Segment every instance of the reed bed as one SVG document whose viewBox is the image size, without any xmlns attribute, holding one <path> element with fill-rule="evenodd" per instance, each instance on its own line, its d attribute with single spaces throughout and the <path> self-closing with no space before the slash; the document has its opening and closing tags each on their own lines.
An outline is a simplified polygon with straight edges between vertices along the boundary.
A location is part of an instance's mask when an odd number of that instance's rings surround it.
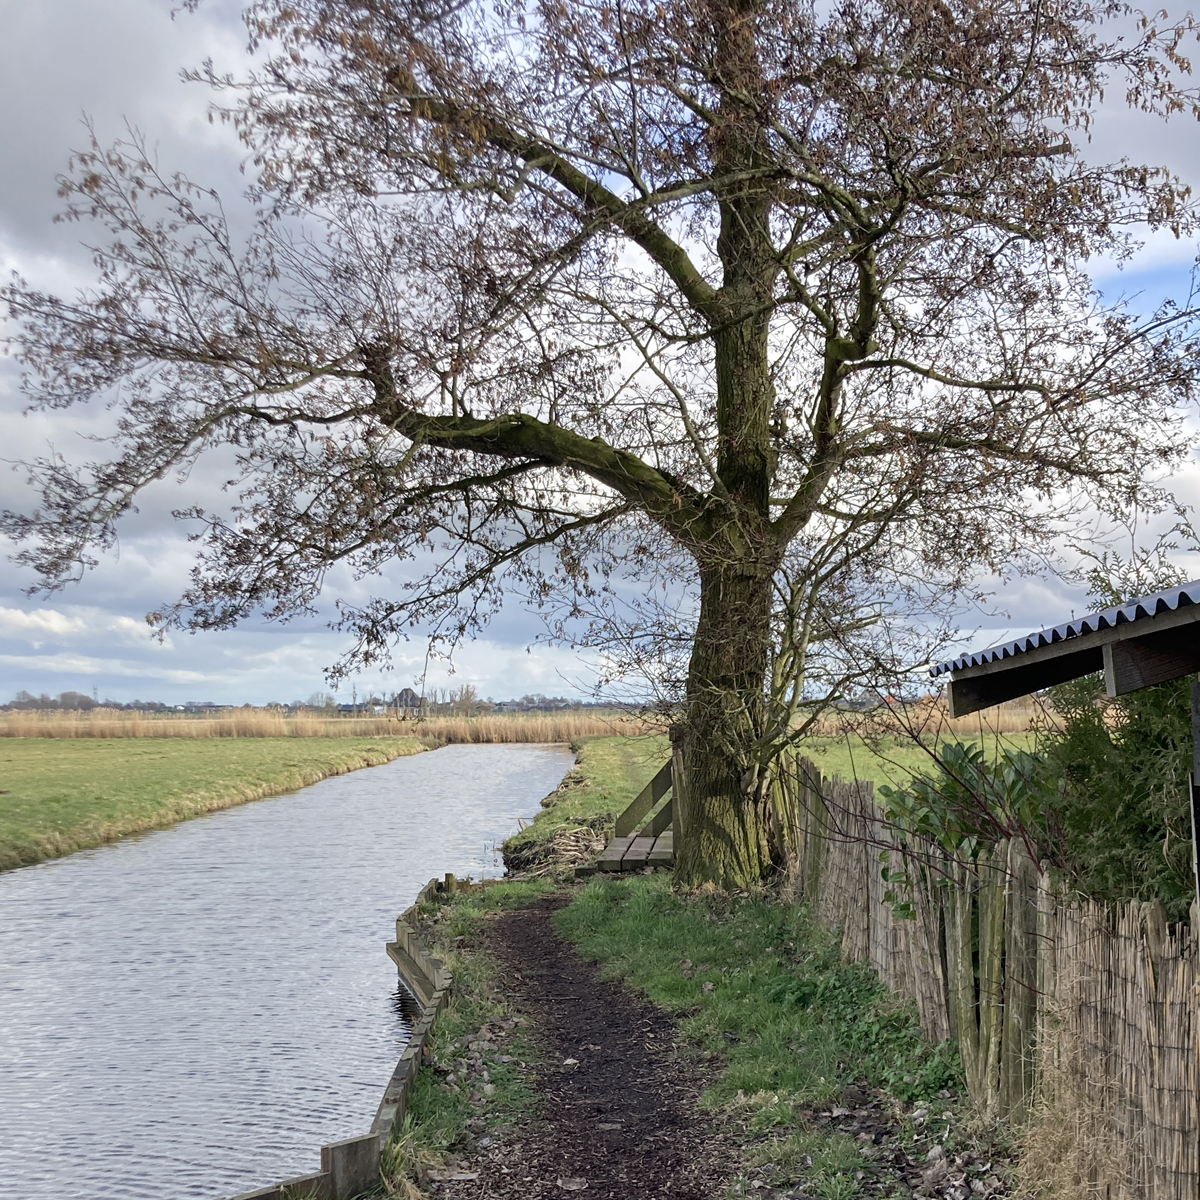
<svg viewBox="0 0 1200 1200">
<path fill-rule="evenodd" d="M 945 699 L 931 695 L 914 702 L 892 702 L 861 711 L 832 711 L 823 718 L 815 732 L 820 736 L 839 736 L 848 732 L 866 736 L 915 737 L 921 740 L 952 738 L 977 739 L 987 736 L 1026 733 L 1040 726 L 1054 726 L 1058 719 L 1047 703 L 1030 697 L 1006 702 L 966 717 L 951 718 Z"/>
<path fill-rule="evenodd" d="M 647 722 L 638 716 L 616 711 L 590 711 L 579 712 L 513 714 L 472 717 L 433 716 L 415 724 L 415 736 L 431 737 L 442 743 L 487 743 L 526 742 L 530 743 L 571 742 L 584 737 L 601 736 L 639 736 L 652 731 Z"/>
<path fill-rule="evenodd" d="M 245 708 L 203 715 L 138 713 L 98 707 L 87 712 L 21 711 L 0 714 L 0 737 L 83 738 L 235 738 L 324 737 L 356 738 L 386 736 L 414 737 L 431 744 L 466 743 L 536 743 L 569 742 L 587 736 L 637 735 L 647 731 L 641 718 L 616 711 L 595 710 L 461 716 L 435 716 L 419 719 L 403 719 L 393 715 L 333 717 L 312 713 L 289 715 L 279 711 Z"/>
</svg>

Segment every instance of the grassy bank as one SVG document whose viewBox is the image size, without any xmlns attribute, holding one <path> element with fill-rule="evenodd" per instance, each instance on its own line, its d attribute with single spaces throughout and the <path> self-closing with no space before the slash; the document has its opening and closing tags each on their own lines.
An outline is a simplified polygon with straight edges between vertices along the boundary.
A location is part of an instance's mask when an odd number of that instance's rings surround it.
<svg viewBox="0 0 1200 1200">
<path fill-rule="evenodd" d="M 712 1068 L 703 1103 L 739 1145 L 740 1171 L 726 1182 L 726 1197 L 776 1194 L 785 1187 L 822 1200 L 959 1192 L 987 1197 L 1002 1194 L 1012 1147 L 982 1136 L 963 1095 L 956 1048 L 928 1045 L 921 1037 L 914 1008 L 890 994 L 866 966 L 842 963 L 836 938 L 814 923 L 808 909 L 765 892 L 750 896 L 682 895 L 672 892 L 668 875 L 602 877 L 563 888 L 571 902 L 556 916 L 557 929 L 608 977 L 625 981 L 675 1018 L 682 1047 Z M 457 1017 L 441 1031 L 433 1071 L 424 1073 L 396 1159 L 395 1188 L 438 1177 L 438 1171 L 471 1170 L 471 1155 L 530 1099 L 519 1072 L 502 1072 L 493 1097 L 464 1084 L 460 1069 L 472 1027 L 501 1028 L 515 1017 L 493 963 L 470 947 L 469 928 L 487 911 L 527 902 L 550 885 L 538 880 L 503 884 L 431 908 L 425 935 L 457 963 Z M 576 764 L 531 826 L 511 840 L 524 855 L 534 855 L 584 827 L 600 826 L 623 808 L 664 761 L 669 749 L 664 738 L 590 740 L 579 747 Z M 872 744 L 842 737 L 807 747 L 826 773 L 879 780 L 905 778 L 928 760 L 919 747 Z M 468 1068 L 477 1074 L 489 1066 L 486 1060 Z"/>
<path fill-rule="evenodd" d="M 559 929 L 610 978 L 622 979 L 675 1017 L 684 1044 L 714 1066 L 714 1079 L 701 1100 L 742 1145 L 742 1171 L 731 1183 L 730 1196 L 798 1184 L 821 1200 L 902 1193 L 918 1179 L 931 1146 L 976 1166 L 975 1177 L 987 1175 L 963 1120 L 957 1052 L 950 1044 L 932 1048 L 922 1040 L 914 1007 L 891 996 L 867 967 L 842 963 L 836 940 L 813 923 L 805 906 L 781 903 L 770 896 L 686 896 L 673 893 L 666 875 L 601 878 L 582 888 L 558 918 Z"/>
<path fill-rule="evenodd" d="M 504 842 L 504 858 L 510 872 L 549 872 L 556 865 L 568 867 L 584 862 L 598 852 L 615 819 L 670 756 L 669 741 L 664 735 L 588 738 L 576 742 L 577 762 L 556 790 L 542 800 L 542 810 L 531 824 Z M 933 764 L 929 753 L 919 745 L 898 738 L 866 739 L 858 735 L 809 738 L 802 749 L 826 775 L 898 785 Z M 1033 734 L 1017 733 L 962 739 L 981 741 L 990 758 L 1002 748 L 1029 749 Z"/>
<path fill-rule="evenodd" d="M 665 875 L 600 879 L 565 889 L 571 901 L 556 917 L 557 928 L 608 977 L 622 980 L 674 1017 L 682 1051 L 698 1059 L 711 1080 L 701 1103 L 737 1148 L 738 1168 L 715 1196 L 771 1195 L 786 1187 L 821 1200 L 910 1195 L 937 1167 L 945 1185 L 992 1195 L 1000 1190 L 993 1145 L 978 1145 L 959 1092 L 960 1072 L 954 1048 L 923 1043 L 913 1008 L 891 996 L 866 967 L 841 963 L 835 940 L 813 923 L 805 907 L 782 903 L 770 895 L 730 897 L 675 895 Z M 421 1072 L 403 1136 L 392 1150 L 392 1189 L 415 1196 L 417 1184 L 473 1170 L 475 1157 L 517 1116 L 529 1114 L 534 1093 L 524 1066 L 537 1058 L 537 1029 L 523 1027 L 494 963 L 471 945 L 471 926 L 485 913 L 526 903 L 549 885 L 537 882 L 505 883 L 431 907 L 421 936 L 454 964 L 456 988 L 447 1020 L 437 1028 L 430 1069 Z"/>
<path fill-rule="evenodd" d="M 725 1105 L 738 1096 L 771 1092 L 782 1103 L 816 1105 L 839 1097 L 848 1083 L 857 1081 L 886 1088 L 900 1101 L 927 1099 L 957 1082 L 957 1056 L 944 1049 L 930 1049 L 921 1041 L 915 1010 L 892 999 L 867 967 L 841 963 L 837 942 L 814 925 L 805 906 L 779 903 L 766 894 L 756 897 L 685 896 L 672 892 L 667 874 L 598 878 L 581 891 L 559 917 L 558 928 L 588 957 L 602 964 L 605 975 L 621 978 L 678 1017 L 685 1038 L 725 1064 L 721 1077 L 708 1094 L 710 1104 Z"/>
<path fill-rule="evenodd" d="M 554 862 L 569 863 L 575 856 L 584 861 L 610 828 L 616 814 L 624 809 L 667 760 L 671 751 L 666 736 L 654 735 L 638 737 L 612 737 L 588 739 L 576 744 L 577 762 L 556 790 L 542 800 L 542 809 L 532 823 L 503 843 L 505 862 L 511 871 L 533 871 L 545 869 Z"/>
<path fill-rule="evenodd" d="M 299 788 L 336 774 L 383 763 L 425 748 L 416 739 L 378 737 L 354 739 L 77 739 L 15 738 L 0 742 L 0 869 L 7 869 L 112 841 L 122 836 L 168 825 L 203 813 Z"/>
<path fill-rule="evenodd" d="M 451 903 L 425 905 L 417 930 L 422 942 L 452 971 L 455 982 L 448 1005 L 436 1020 L 427 1045 L 427 1068 L 419 1072 L 406 1109 L 403 1133 L 390 1143 L 383 1167 L 390 1194 L 413 1198 L 422 1194 L 416 1186 L 458 1171 L 482 1140 L 499 1136 L 512 1122 L 531 1111 L 533 1096 L 524 1068 L 539 1061 L 540 1051 L 529 1035 L 525 1021 L 511 1009 L 498 968 L 488 957 L 464 947 L 482 916 L 524 905 L 551 888 L 544 880 L 498 884 L 480 892 L 457 895 Z"/>
</svg>

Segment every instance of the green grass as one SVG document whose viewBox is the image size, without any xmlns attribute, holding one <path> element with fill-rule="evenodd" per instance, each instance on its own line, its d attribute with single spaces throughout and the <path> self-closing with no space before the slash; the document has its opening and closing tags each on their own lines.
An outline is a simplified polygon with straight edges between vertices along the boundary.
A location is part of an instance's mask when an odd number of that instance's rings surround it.
<svg viewBox="0 0 1200 1200">
<path fill-rule="evenodd" d="M 800 752 L 813 760 L 825 776 L 837 776 L 845 780 L 858 779 L 880 784 L 903 785 L 916 773 L 930 770 L 934 765 L 929 751 L 907 739 L 886 738 L 867 741 L 857 734 L 840 737 L 819 737 L 806 740 L 800 748 Z M 989 759 L 995 758 L 1001 749 L 1032 750 L 1034 737 L 1033 733 L 994 734 L 986 733 L 982 736 L 964 734 L 941 738 L 941 742 L 963 741 L 981 743 Z"/>
<path fill-rule="evenodd" d="M 961 1084 L 957 1055 L 951 1046 L 931 1047 L 922 1041 L 913 1007 L 891 996 L 866 967 L 841 962 L 835 940 L 813 924 L 803 906 L 779 903 L 771 896 L 680 895 L 659 875 L 600 879 L 574 890 L 571 903 L 555 917 L 556 925 L 606 976 L 627 982 L 675 1017 L 684 1048 L 717 1068 L 701 1102 L 741 1148 L 740 1170 L 727 1195 L 750 1195 L 752 1180 L 782 1187 L 797 1183 L 818 1200 L 849 1200 L 862 1194 L 861 1178 L 884 1169 L 895 1142 L 878 1150 L 832 1128 L 817 1116 L 844 1097 L 848 1084 L 867 1085 L 897 1114 L 899 1140 L 910 1147 L 918 1135 L 904 1105 L 921 1103 L 940 1142 L 957 1146 L 956 1090 Z M 468 1169 L 483 1136 L 495 1138 L 534 1110 L 535 1097 L 519 1064 L 536 1063 L 537 1047 L 506 998 L 504 976 L 486 955 L 470 947 L 473 926 L 490 912 L 522 906 L 553 888 L 548 880 L 501 884 L 423 907 L 419 935 L 456 973 L 451 1003 L 433 1028 L 430 1064 L 419 1073 L 401 1133 L 390 1145 L 385 1174 L 390 1193 L 414 1198 L 431 1171 Z M 482 1078 L 492 1086 L 481 1095 Z"/>
<path fill-rule="evenodd" d="M 897 1105 L 920 1102 L 933 1115 L 945 1113 L 948 1129 L 962 1079 L 954 1046 L 929 1047 L 921 1037 L 914 1007 L 890 995 L 867 967 L 842 963 L 835 938 L 814 924 L 804 906 L 779 904 L 769 893 L 731 897 L 675 894 L 666 875 L 597 878 L 581 889 L 556 919 L 560 930 L 610 977 L 625 980 L 675 1017 L 687 1045 L 719 1063 L 719 1074 L 702 1098 L 744 1142 L 744 1166 L 758 1178 L 781 1184 L 800 1181 L 819 1200 L 848 1200 L 861 1194 L 859 1178 L 870 1152 L 848 1136 L 815 1126 L 809 1114 L 836 1101 L 852 1082 L 879 1089 Z M 505 844 L 532 855 L 573 822 L 606 822 L 623 809 L 667 758 L 667 739 L 596 738 L 581 744 L 576 765 L 533 824 Z M 487 907 L 516 905 L 548 888 L 548 883 L 502 885 L 461 899 L 441 910 L 438 949 L 456 962 L 458 1019 L 439 1029 L 435 1062 L 451 1061 L 467 1030 L 504 1010 L 502 983 L 482 955 L 455 950 L 456 940 Z M 471 1144 L 471 1104 L 440 1086 L 435 1072 L 423 1072 L 398 1161 L 440 1160 Z M 930 761 L 917 747 L 842 738 L 814 741 L 805 748 L 827 774 L 901 783 Z M 529 1102 L 526 1093 L 498 1090 L 494 1120 Z M 1003 736 L 1001 745 L 1024 746 L 1029 735 Z M 902 1134 L 911 1139 L 913 1126 L 901 1119 Z"/>
<path fill-rule="evenodd" d="M 914 1008 L 891 996 L 867 967 L 841 963 L 836 942 L 813 924 L 804 906 L 779 904 L 768 896 L 679 895 L 662 875 L 593 880 L 556 919 L 561 932 L 601 966 L 604 975 L 626 981 L 676 1017 L 685 1040 L 723 1067 L 702 1102 L 722 1112 L 745 1136 L 747 1160 L 778 1182 L 802 1181 L 824 1200 L 857 1195 L 854 1174 L 865 1162 L 851 1139 L 810 1129 L 804 1111 L 835 1101 L 852 1082 L 883 1089 L 895 1100 L 945 1106 L 938 1093 L 959 1085 L 958 1053 L 952 1046 L 930 1047 L 922 1040 Z"/>
<path fill-rule="evenodd" d="M 504 857 L 511 871 L 520 871 L 539 866 L 552 856 L 551 844 L 558 830 L 583 824 L 604 832 L 668 758 L 671 748 L 665 735 L 639 737 L 595 737 L 577 743 L 577 762 L 556 790 L 542 801 L 543 809 L 531 824 L 504 842 Z M 933 766 L 929 753 L 913 743 L 892 738 L 865 740 L 857 734 L 843 737 L 812 738 L 804 742 L 800 752 L 812 758 L 825 775 L 902 785 L 915 773 Z M 989 756 L 995 756 L 999 748 L 1029 749 L 1033 735 L 1024 733 L 1005 735 L 985 734 L 982 740 Z"/>
<path fill-rule="evenodd" d="M 459 1155 L 470 1154 L 482 1136 L 495 1136 L 531 1109 L 534 1098 L 520 1066 L 537 1061 L 537 1052 L 522 1023 L 510 1010 L 496 966 L 487 956 L 461 947 L 479 920 L 487 914 L 523 906 L 553 887 L 546 881 L 498 883 L 480 892 L 461 894 L 444 903 L 429 903 L 421 911 L 420 940 L 453 971 L 454 982 L 448 1006 L 439 1014 L 428 1040 L 429 1061 L 418 1074 L 405 1111 L 403 1129 L 389 1144 L 383 1168 L 390 1194 L 415 1195 L 414 1186 L 432 1169 L 454 1169 Z M 477 1056 L 478 1067 L 471 1064 L 471 1055 Z M 487 1039 L 478 1037 L 486 1029 Z"/>
<path fill-rule="evenodd" d="M 894 999 L 866 966 L 841 963 L 836 940 L 814 925 L 805 906 L 779 903 L 769 897 L 686 896 L 672 891 L 666 875 L 596 878 L 557 917 L 559 930 L 610 976 L 625 980 L 663 1008 L 681 1016 L 681 1028 L 691 1041 L 726 1060 L 725 1070 L 708 1095 L 717 1104 L 739 1093 L 780 1092 L 799 1102 L 816 1103 L 837 1097 L 848 1082 L 863 1080 L 904 1100 L 927 1099 L 956 1077 L 953 1059 L 924 1045 L 914 1009 Z"/>
<path fill-rule="evenodd" d="M 525 869 L 543 860 L 557 831 L 569 826 L 588 825 L 602 830 L 630 803 L 670 756 L 670 747 L 666 736 L 588 738 L 578 743 L 576 765 L 565 777 L 557 789 L 542 801 L 543 808 L 531 824 L 504 842 L 504 859 L 512 870 Z"/>
<path fill-rule="evenodd" d="M 89 739 L 12 738 L 0 739 L 0 869 L 11 868 L 115 840 L 121 836 L 163 826 L 207 812 L 299 788 L 335 774 L 382 763 L 423 749 L 416 739 L 383 737 L 335 739 L 283 738 L 155 738 Z"/>
</svg>

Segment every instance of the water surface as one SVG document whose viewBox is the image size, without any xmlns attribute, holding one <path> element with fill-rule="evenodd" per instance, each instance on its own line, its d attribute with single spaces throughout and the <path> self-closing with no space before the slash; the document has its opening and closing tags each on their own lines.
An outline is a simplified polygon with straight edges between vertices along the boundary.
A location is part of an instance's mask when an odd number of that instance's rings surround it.
<svg viewBox="0 0 1200 1200">
<path fill-rule="evenodd" d="M 318 1168 L 320 1144 L 366 1132 L 409 1027 L 383 943 L 394 936 L 394 919 L 431 875 L 501 873 L 494 846 L 554 788 L 572 760 L 564 746 L 453 746 L 328 779 L 299 792 L 208 815 L 175 827 L 0 875 L 0 1196 L 8 1200 L 164 1200 L 232 1194 Z"/>
</svg>

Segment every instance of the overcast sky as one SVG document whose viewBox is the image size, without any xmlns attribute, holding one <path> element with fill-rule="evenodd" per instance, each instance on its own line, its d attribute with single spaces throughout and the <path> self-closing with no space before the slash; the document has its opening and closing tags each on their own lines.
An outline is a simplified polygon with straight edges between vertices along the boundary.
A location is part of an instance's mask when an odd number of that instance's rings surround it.
<svg viewBox="0 0 1200 1200">
<path fill-rule="evenodd" d="M 71 149 L 85 144 L 82 116 L 91 117 L 102 142 L 120 136 L 125 121 L 142 129 L 157 146 L 161 163 L 232 195 L 239 191 L 240 149 L 226 130 L 207 122 L 208 95 L 200 86 L 180 83 L 179 70 L 208 58 L 235 72 L 246 62 L 238 5 L 227 0 L 206 0 L 197 14 L 171 15 L 175 0 L 0 0 L 0 267 L 53 290 L 68 291 L 90 279 L 79 226 L 55 225 L 55 176 L 64 169 Z M 21 689 L 55 694 L 69 688 L 124 700 L 263 702 L 301 698 L 324 686 L 321 670 L 335 659 L 344 642 L 319 620 L 277 627 L 258 621 L 234 632 L 154 640 L 143 615 L 177 595 L 185 583 L 191 549 L 168 515 L 186 499 L 174 484 L 164 484 L 148 495 L 124 529 L 119 550 L 75 587 L 48 599 L 31 600 L 22 593 L 32 579 L 0 559 L 0 701 Z M 585 690 L 591 677 L 587 662 L 567 651 L 535 644 L 541 627 L 536 617 L 515 608 L 489 630 L 489 638 L 461 652 L 453 679 L 439 663 L 429 675 L 430 686 L 467 681 L 496 699 L 532 692 L 571 694 Z M 1167 165 L 1200 185 L 1200 130 L 1188 119 L 1164 127 L 1116 111 L 1098 123 L 1094 153 L 1108 158 L 1122 154 Z M 66 446 L 89 428 L 84 413 L 23 415 L 13 364 L 0 360 L 0 458 L 11 461 L 42 452 L 50 442 Z M 1196 249 L 1163 237 L 1150 244 L 1131 269 L 1098 272 L 1105 290 L 1142 292 L 1149 308 L 1165 293 L 1183 294 Z M 1058 620 L 1084 600 L 1050 580 L 1026 580 L 1008 588 L 1002 600 L 1015 635 Z M 401 646 L 394 673 L 362 677 L 359 690 L 417 685 L 425 666 L 423 645 Z M 0 471 L 0 507 L 27 507 L 30 499 L 19 473 Z M 192 501 L 211 494 L 217 467 L 196 474 L 185 488 Z M 992 618 L 966 635 L 971 644 L 1004 636 Z M 351 579 L 333 578 L 329 596 L 361 594 Z M 1178 483 L 1185 497 L 1200 496 L 1193 471 Z"/>
</svg>

